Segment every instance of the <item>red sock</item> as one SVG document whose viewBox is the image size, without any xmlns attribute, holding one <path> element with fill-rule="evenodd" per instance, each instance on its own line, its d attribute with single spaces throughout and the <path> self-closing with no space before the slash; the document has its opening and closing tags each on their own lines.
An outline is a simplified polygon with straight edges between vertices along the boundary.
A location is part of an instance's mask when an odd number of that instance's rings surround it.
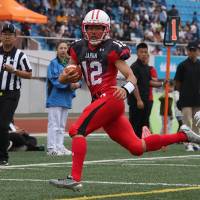
<svg viewBox="0 0 200 200">
<path fill-rule="evenodd" d="M 181 142 L 186 142 L 187 140 L 187 136 L 182 132 L 178 132 L 180 133 L 172 134 L 167 134 L 161 135 L 155 134 L 148 137 L 144 138 L 146 145 L 146 151 L 153 151 L 158 150 L 164 146 L 165 146 L 176 143 Z"/>
<path fill-rule="evenodd" d="M 72 141 L 72 167 L 71 174 L 74 180 L 79 181 L 81 180 L 82 171 L 83 167 L 83 164 L 87 150 L 87 145 L 85 137 L 74 137 Z"/>
</svg>

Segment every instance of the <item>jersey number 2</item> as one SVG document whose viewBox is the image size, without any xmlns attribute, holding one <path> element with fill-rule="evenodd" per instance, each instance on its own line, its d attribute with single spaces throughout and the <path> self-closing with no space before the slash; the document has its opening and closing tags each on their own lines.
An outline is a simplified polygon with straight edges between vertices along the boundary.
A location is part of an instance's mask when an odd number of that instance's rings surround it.
<svg viewBox="0 0 200 200">
<path fill-rule="evenodd" d="M 102 74 L 102 65 L 101 63 L 97 61 L 93 61 L 90 63 L 90 67 L 92 70 L 92 71 L 89 75 L 87 68 L 86 61 L 83 61 L 82 63 L 82 67 L 83 66 L 86 77 L 87 84 L 90 85 L 94 85 L 101 84 L 102 80 L 103 79 L 99 76 Z M 87 76 L 90 75 L 90 77 Z"/>
</svg>

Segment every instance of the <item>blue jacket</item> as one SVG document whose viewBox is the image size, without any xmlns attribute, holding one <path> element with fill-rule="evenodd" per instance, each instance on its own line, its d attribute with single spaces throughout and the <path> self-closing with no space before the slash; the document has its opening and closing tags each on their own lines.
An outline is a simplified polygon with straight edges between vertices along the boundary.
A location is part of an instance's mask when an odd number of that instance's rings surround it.
<svg viewBox="0 0 200 200">
<path fill-rule="evenodd" d="M 54 58 L 50 63 L 48 67 L 47 74 L 47 90 L 46 107 L 64 107 L 70 109 L 72 106 L 72 100 L 75 96 L 75 91 L 73 90 L 71 90 L 70 85 L 69 83 L 65 84 L 61 84 L 58 79 L 60 74 L 63 70 L 65 66 L 60 62 L 58 58 Z"/>
</svg>

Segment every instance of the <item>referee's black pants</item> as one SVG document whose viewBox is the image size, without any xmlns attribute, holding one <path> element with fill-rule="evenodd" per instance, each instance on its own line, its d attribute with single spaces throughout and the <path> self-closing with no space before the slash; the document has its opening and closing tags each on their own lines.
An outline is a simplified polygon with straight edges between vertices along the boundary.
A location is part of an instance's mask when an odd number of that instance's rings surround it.
<svg viewBox="0 0 200 200">
<path fill-rule="evenodd" d="M 131 105 L 129 105 L 129 120 L 133 128 L 136 135 L 140 138 L 142 137 L 142 127 L 145 126 L 149 127 L 149 101 L 147 100 L 142 102 L 144 103 L 144 109 L 138 109 L 137 107 L 137 103 L 133 101 Z"/>
<path fill-rule="evenodd" d="M 9 144 L 9 132 L 8 134 L 9 129 L 9 125 L 12 120 L 19 101 L 20 95 L 20 90 L 8 91 L 6 91 L 0 90 L 0 158 L 1 162 L 3 160 L 8 161 L 8 153 L 7 149 Z"/>
</svg>

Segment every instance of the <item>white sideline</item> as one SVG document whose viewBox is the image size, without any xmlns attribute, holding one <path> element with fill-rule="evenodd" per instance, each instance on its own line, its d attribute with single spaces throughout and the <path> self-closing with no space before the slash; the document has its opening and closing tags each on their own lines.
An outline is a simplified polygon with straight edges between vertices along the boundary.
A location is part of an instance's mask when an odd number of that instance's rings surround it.
<svg viewBox="0 0 200 200">
<path fill-rule="evenodd" d="M 120 159 L 114 159 L 104 160 L 100 160 L 86 161 L 85 160 L 84 165 L 89 165 L 95 163 L 103 163 L 118 162 L 131 161 L 135 161 L 152 160 L 157 160 L 174 159 L 191 158 L 199 158 L 200 156 L 200 155 L 185 155 L 181 156 L 173 156 L 157 157 L 139 158 Z M 61 165 L 70 165 L 73 163 L 71 162 L 62 162 L 60 163 L 44 163 L 32 164 L 18 165 L 4 166 L 0 166 L 0 169 L 4 169 L 19 168 L 31 167 L 44 166 Z"/>
</svg>

